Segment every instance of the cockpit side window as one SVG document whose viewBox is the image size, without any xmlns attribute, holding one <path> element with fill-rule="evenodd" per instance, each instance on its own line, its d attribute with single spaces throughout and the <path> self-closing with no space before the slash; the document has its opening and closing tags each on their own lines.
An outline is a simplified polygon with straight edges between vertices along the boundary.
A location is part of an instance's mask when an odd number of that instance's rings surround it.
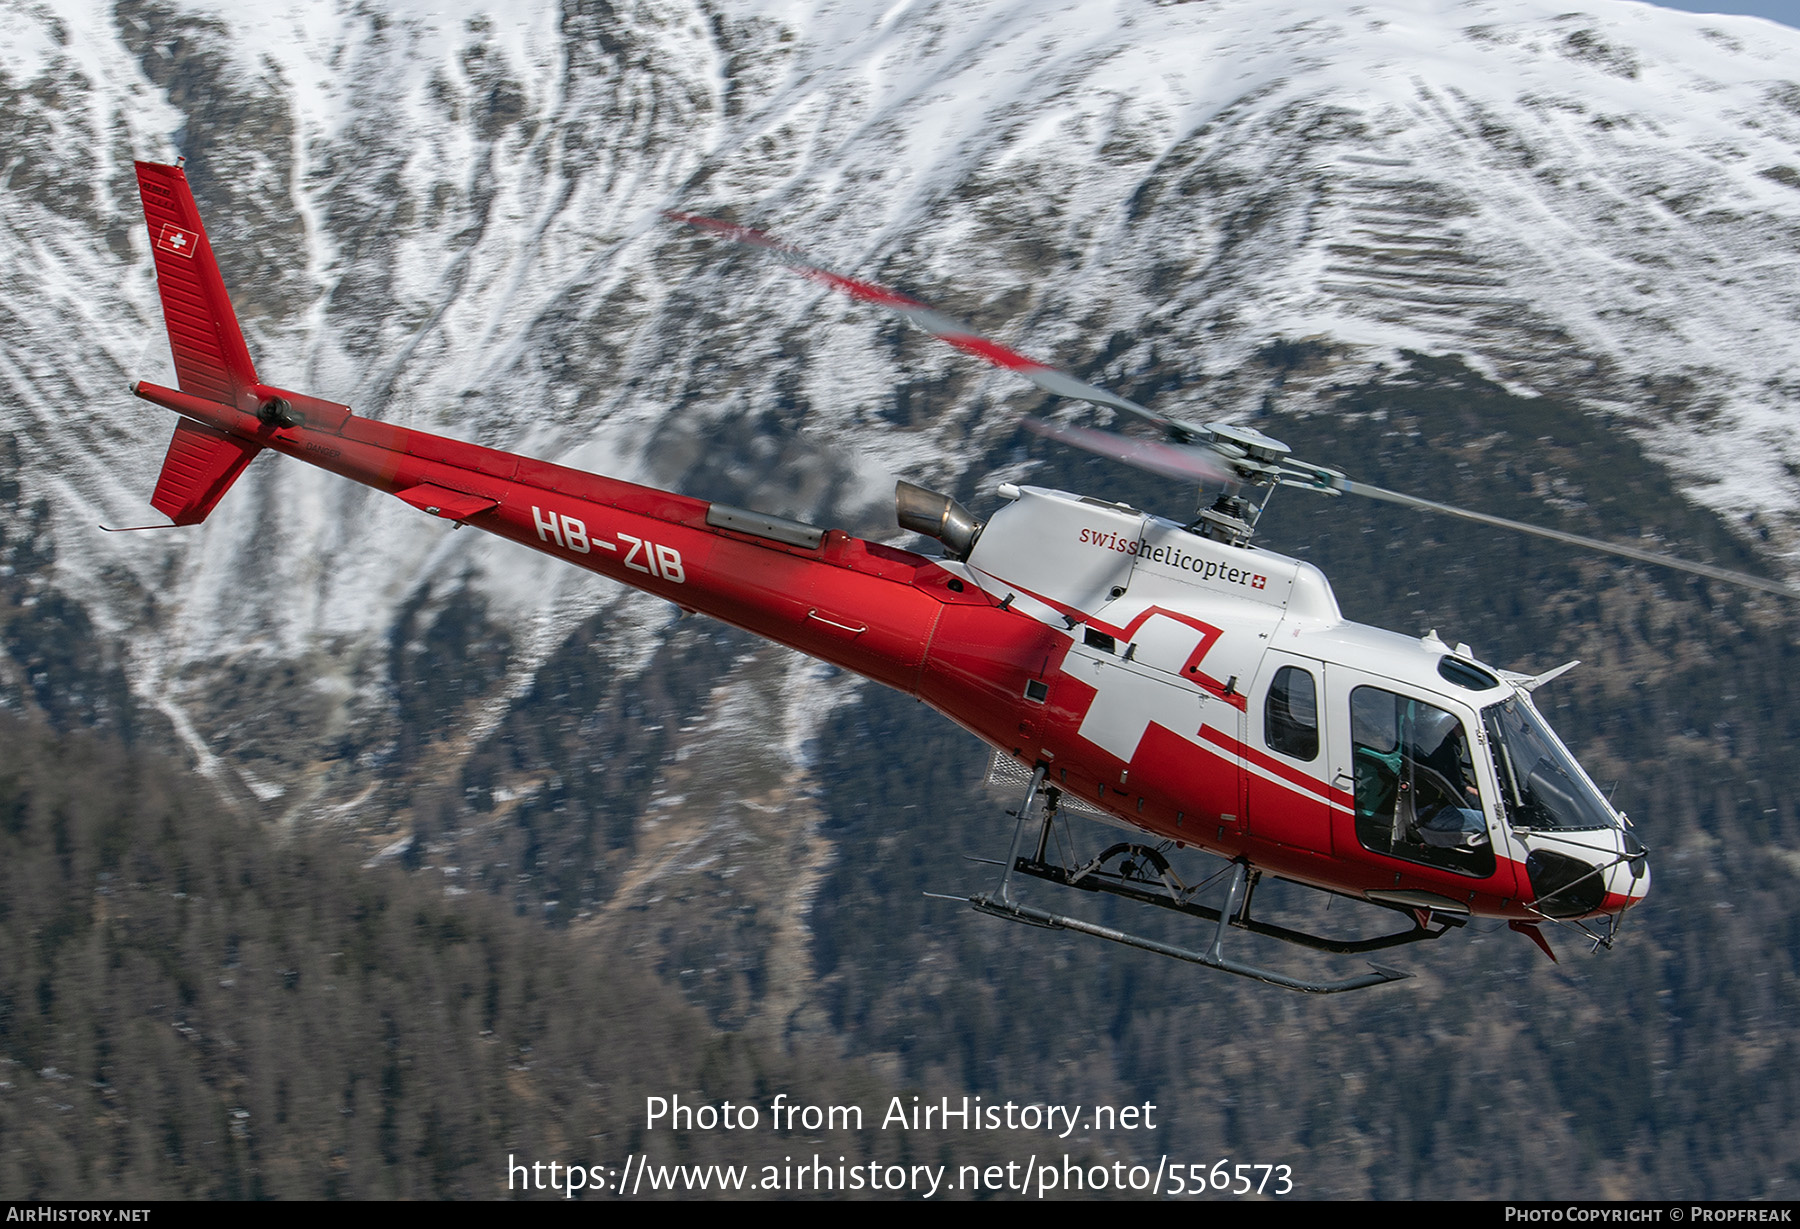
<svg viewBox="0 0 1800 1229">
<path fill-rule="evenodd" d="M 1473 763 L 1470 738 L 1461 720 L 1451 713 L 1421 701 L 1373 687 L 1356 687 L 1351 694 L 1351 710 L 1356 826 L 1359 842 L 1376 852 L 1483 878 L 1494 874 L 1496 863 Z"/>
<path fill-rule="evenodd" d="M 1301 761 L 1313 761 L 1319 752 L 1319 729 L 1316 683 L 1311 673 L 1299 667 L 1285 666 L 1276 672 L 1265 700 L 1265 743 L 1272 750 Z"/>
</svg>

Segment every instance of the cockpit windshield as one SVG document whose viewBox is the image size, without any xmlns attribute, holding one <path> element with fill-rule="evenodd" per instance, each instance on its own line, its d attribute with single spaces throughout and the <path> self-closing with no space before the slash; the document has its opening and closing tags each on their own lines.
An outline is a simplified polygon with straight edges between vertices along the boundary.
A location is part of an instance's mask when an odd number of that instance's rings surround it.
<svg viewBox="0 0 1800 1229">
<path fill-rule="evenodd" d="M 1537 830 L 1571 830 L 1616 828 L 1619 821 L 1580 768 L 1562 747 L 1530 702 L 1522 694 L 1484 709 L 1482 713 L 1509 822 L 1515 827 Z"/>
</svg>

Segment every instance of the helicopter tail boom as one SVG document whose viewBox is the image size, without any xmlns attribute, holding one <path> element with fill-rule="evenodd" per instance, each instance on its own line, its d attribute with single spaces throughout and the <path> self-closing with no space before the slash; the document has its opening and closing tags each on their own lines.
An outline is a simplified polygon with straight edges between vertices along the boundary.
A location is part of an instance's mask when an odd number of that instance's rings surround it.
<svg viewBox="0 0 1800 1229">
<path fill-rule="evenodd" d="M 481 529 L 776 641 L 912 695 L 920 692 L 927 650 L 945 608 L 961 606 L 991 610 L 995 601 L 924 556 L 860 540 L 838 529 L 823 529 L 364 418 L 344 410 L 328 418 L 307 413 L 291 426 L 142 381 L 133 388 L 139 397 L 184 415 L 183 430 L 242 452 L 275 450 L 387 493 L 432 516 Z M 297 405 L 331 406 L 291 394 Z M 215 483 L 208 497 L 214 503 L 223 490 Z"/>
</svg>

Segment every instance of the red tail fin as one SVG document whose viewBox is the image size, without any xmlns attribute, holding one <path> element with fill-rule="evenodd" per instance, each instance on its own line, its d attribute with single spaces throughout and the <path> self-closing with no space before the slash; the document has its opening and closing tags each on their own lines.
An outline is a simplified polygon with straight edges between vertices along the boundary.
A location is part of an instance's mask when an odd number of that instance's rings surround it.
<svg viewBox="0 0 1800 1229">
<path fill-rule="evenodd" d="M 161 299 L 181 391 L 244 410 L 253 409 L 256 375 L 186 178 L 181 167 L 137 162 L 136 170 L 155 259 Z"/>
<path fill-rule="evenodd" d="M 138 161 L 136 169 L 155 261 L 161 300 L 180 391 L 248 412 L 256 409 L 258 381 L 229 298 L 182 168 Z M 202 521 L 261 449 L 257 444 L 184 419 L 176 428 L 151 504 L 181 526 Z"/>
</svg>

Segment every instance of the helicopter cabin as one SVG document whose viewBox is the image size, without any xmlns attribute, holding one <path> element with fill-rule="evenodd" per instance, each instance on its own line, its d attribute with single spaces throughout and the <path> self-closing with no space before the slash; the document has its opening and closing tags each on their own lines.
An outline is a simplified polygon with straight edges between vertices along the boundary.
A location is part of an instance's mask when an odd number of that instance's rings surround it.
<svg viewBox="0 0 1800 1229">
<path fill-rule="evenodd" d="M 1313 565 L 1258 548 L 1220 543 L 1128 506 L 1041 488 L 1006 486 L 1007 503 L 984 527 L 965 561 L 969 574 L 989 593 L 1009 596 L 1014 609 L 1070 636 L 1060 671 L 1041 684 L 1040 701 L 1069 715 L 1064 729 L 1045 721 L 1043 756 L 1100 783 L 1092 800 L 1139 826 L 1231 856 L 1243 855 L 1285 877 L 1343 889 L 1346 863 L 1360 867 L 1364 896 L 1455 913 L 1476 899 L 1542 897 L 1581 879 L 1562 904 L 1585 913 L 1614 891 L 1635 897 L 1647 886 L 1624 874 L 1629 853 L 1618 817 L 1533 707 L 1519 677 L 1491 670 L 1435 636 L 1413 637 L 1345 621 L 1326 577 Z M 1558 832 L 1556 851 L 1531 836 Z"/>
</svg>

